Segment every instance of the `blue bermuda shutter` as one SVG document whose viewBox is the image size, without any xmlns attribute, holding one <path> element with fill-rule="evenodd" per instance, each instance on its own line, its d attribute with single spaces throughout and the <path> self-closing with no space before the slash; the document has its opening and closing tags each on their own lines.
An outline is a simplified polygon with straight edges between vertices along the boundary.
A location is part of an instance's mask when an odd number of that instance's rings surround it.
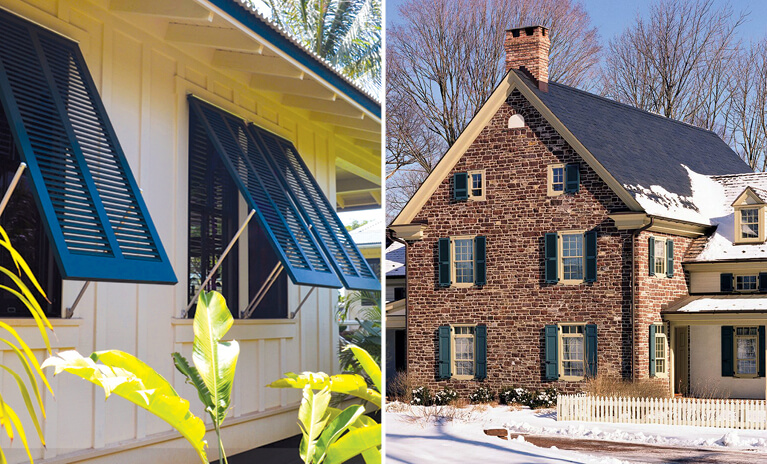
<svg viewBox="0 0 767 464">
<path fill-rule="evenodd" d="M 757 355 L 759 360 L 758 375 L 760 377 L 764 377 L 765 375 L 765 326 L 758 326 L 758 350 L 759 350 Z"/>
<path fill-rule="evenodd" d="M 451 331 L 450 326 L 440 326 L 438 329 L 438 379 L 448 379 L 452 376 L 451 371 Z"/>
<path fill-rule="evenodd" d="M 544 333 L 545 351 L 545 376 L 547 380 L 556 380 L 559 378 L 558 367 L 558 329 L 557 325 L 546 325 Z"/>
<path fill-rule="evenodd" d="M 655 267 L 654 263 L 655 255 L 655 240 L 653 236 L 648 237 L 648 260 L 649 275 L 654 277 L 655 273 Z"/>
<path fill-rule="evenodd" d="M 724 293 L 728 293 L 733 292 L 734 288 L 733 281 L 734 281 L 734 277 L 732 273 L 721 273 L 720 276 L 720 291 Z"/>
<path fill-rule="evenodd" d="M 474 275 L 475 285 L 482 286 L 486 284 L 486 237 L 482 236 L 477 236 L 474 241 L 475 245 L 475 277 Z"/>
<path fill-rule="evenodd" d="M 450 238 L 444 237 L 438 239 L 438 282 L 441 287 L 449 287 L 451 283 L 450 244 Z"/>
<path fill-rule="evenodd" d="M 558 237 L 557 233 L 546 233 L 544 241 L 545 273 L 545 283 L 556 283 L 559 281 L 558 274 Z"/>
<path fill-rule="evenodd" d="M 468 173 L 464 172 L 454 173 L 453 180 L 453 199 L 456 201 L 463 201 L 468 199 Z"/>
<path fill-rule="evenodd" d="M 732 326 L 721 326 L 721 375 L 724 377 L 734 377 L 734 335 Z"/>
<path fill-rule="evenodd" d="M 0 99 L 22 159 L 28 166 L 36 204 L 44 221 L 62 277 L 68 279 L 142 282 L 174 284 L 177 280 L 91 76 L 77 44 L 0 9 L 0 28 L 3 38 L 0 54 Z"/>
<path fill-rule="evenodd" d="M 666 271 L 667 277 L 672 278 L 674 274 L 674 244 L 673 240 L 666 240 Z"/>
<path fill-rule="evenodd" d="M 758 276 L 758 291 L 761 293 L 767 292 L 767 273 L 764 272 L 760 272 Z"/>
<path fill-rule="evenodd" d="M 337 288 L 342 286 L 314 236 L 286 190 L 281 184 L 276 173 L 265 160 L 259 146 L 243 120 L 190 96 L 191 117 L 198 118 L 207 136 L 250 208 L 255 209 L 258 222 L 294 284 Z"/>
<path fill-rule="evenodd" d="M 475 377 L 480 380 L 487 378 L 487 329 L 485 325 L 479 325 L 475 327 L 475 336 L 476 370 Z"/>
<path fill-rule="evenodd" d="M 575 193 L 579 191 L 580 183 L 580 175 L 579 164 L 567 164 L 565 167 L 565 184 L 564 193 Z"/>
<path fill-rule="evenodd" d="M 650 324 L 649 327 L 649 373 L 650 377 L 656 377 L 656 337 L 655 339 L 656 332 L 656 328 L 655 324 Z"/>
<path fill-rule="evenodd" d="M 585 333 L 586 373 L 586 377 L 593 378 L 597 376 L 597 324 L 587 324 L 585 327 Z"/>
<path fill-rule="evenodd" d="M 595 282 L 597 279 L 597 235 L 596 231 L 589 231 L 584 234 L 585 244 L 585 271 L 584 282 Z"/>
</svg>

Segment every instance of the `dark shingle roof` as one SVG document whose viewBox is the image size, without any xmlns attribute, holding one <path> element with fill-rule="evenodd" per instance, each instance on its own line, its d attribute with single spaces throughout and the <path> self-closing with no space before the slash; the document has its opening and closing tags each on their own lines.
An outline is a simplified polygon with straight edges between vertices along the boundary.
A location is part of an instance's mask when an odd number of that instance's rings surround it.
<svg viewBox="0 0 767 464">
<path fill-rule="evenodd" d="M 387 248 L 385 259 L 386 257 L 386 277 L 394 277 L 405 276 L 406 270 L 404 265 L 405 261 L 405 253 L 406 249 L 405 246 L 400 246 L 396 247 L 393 245 Z M 401 245 L 398 242 L 397 245 Z"/>
<path fill-rule="evenodd" d="M 520 77 L 555 115 L 609 172 L 624 186 L 641 186 L 645 188 L 658 185 L 675 194 L 686 196 L 691 195 L 690 177 L 682 164 L 701 175 L 720 175 L 752 172 L 748 165 L 713 132 L 616 102 L 593 94 L 556 83 L 549 83 L 548 92 L 541 92 L 527 75 L 520 71 L 515 71 Z M 629 188 L 629 193 L 636 193 Z"/>
</svg>

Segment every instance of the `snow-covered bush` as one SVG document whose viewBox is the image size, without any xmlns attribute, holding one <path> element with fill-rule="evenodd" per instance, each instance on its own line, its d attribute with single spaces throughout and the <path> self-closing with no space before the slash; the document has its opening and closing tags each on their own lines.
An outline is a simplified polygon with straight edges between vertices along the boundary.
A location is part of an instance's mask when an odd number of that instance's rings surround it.
<svg viewBox="0 0 767 464">
<path fill-rule="evenodd" d="M 499 392 L 498 397 L 500 403 L 508 405 L 517 404 L 527 406 L 533 409 L 542 407 L 546 408 L 556 405 L 556 400 L 557 392 L 555 388 L 551 387 L 544 390 L 530 390 L 520 387 L 505 387 Z"/>
<path fill-rule="evenodd" d="M 557 401 L 557 392 L 555 388 L 551 387 L 541 391 L 537 390 L 531 394 L 526 405 L 532 409 L 543 408 L 549 408 L 555 406 Z"/>
<path fill-rule="evenodd" d="M 515 387 L 505 387 L 499 392 L 498 397 L 500 403 L 505 405 L 520 404 L 526 404 L 530 401 L 531 393 L 525 388 L 513 386 Z"/>
<path fill-rule="evenodd" d="M 457 399 L 458 395 L 456 391 L 449 387 L 446 387 L 436 393 L 433 400 L 435 405 L 439 405 L 442 406 L 447 405 Z"/>
<path fill-rule="evenodd" d="M 489 403 L 493 401 L 494 397 L 493 393 L 489 389 L 485 387 L 480 387 L 472 393 L 469 397 L 470 403 L 476 404 Z"/>
<path fill-rule="evenodd" d="M 422 386 L 416 388 L 412 390 L 412 395 L 411 404 L 421 406 L 430 406 L 433 401 L 431 394 L 428 387 Z"/>
</svg>

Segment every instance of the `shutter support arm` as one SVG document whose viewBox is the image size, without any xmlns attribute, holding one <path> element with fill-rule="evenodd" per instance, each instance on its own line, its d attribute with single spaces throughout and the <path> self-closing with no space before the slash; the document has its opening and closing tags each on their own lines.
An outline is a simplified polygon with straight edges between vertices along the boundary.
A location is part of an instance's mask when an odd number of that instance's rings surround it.
<svg viewBox="0 0 767 464">
<path fill-rule="evenodd" d="M 17 170 L 12 179 L 8 189 L 4 195 L 0 204 L 0 216 L 1 216 L 9 201 L 11 196 L 15 189 L 22 175 L 24 170 L 27 166 L 25 162 L 21 162 Z"/>
<path fill-rule="evenodd" d="M 64 314 L 65 319 L 70 319 L 73 317 L 74 311 L 84 295 L 91 281 L 86 281 L 82 287 L 75 300 L 71 306 L 66 308 L 65 316 Z"/>
<path fill-rule="evenodd" d="M 256 293 L 246 309 L 240 313 L 240 318 L 245 319 L 249 318 L 258 306 L 284 269 L 282 263 L 278 262 L 273 269 L 265 281 Z"/>
</svg>

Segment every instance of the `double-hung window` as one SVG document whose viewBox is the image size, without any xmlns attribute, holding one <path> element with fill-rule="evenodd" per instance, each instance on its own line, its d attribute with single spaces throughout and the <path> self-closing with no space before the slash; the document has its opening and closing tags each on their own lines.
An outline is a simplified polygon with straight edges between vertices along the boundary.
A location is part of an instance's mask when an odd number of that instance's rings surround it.
<svg viewBox="0 0 767 464">
<path fill-rule="evenodd" d="M 453 264 L 452 269 L 454 278 L 453 279 L 456 285 L 460 285 L 464 284 L 473 285 L 474 281 L 474 240 L 472 236 L 469 238 L 456 238 L 452 240 L 453 250 Z"/>
<path fill-rule="evenodd" d="M 475 171 L 469 171 L 468 174 L 470 185 L 469 196 L 468 200 L 480 201 L 485 200 L 485 174 L 484 170 L 479 170 Z"/>
<path fill-rule="evenodd" d="M 650 377 L 668 377 L 667 362 L 667 341 L 666 328 L 663 323 L 650 324 L 650 338 L 649 342 L 650 360 Z"/>
<path fill-rule="evenodd" d="M 758 327 L 735 327 L 735 375 L 744 377 L 757 376 L 757 370 L 759 353 L 758 346 Z"/>
<path fill-rule="evenodd" d="M 740 216 L 740 238 L 746 240 L 751 240 L 758 239 L 760 235 L 759 212 L 759 208 L 744 208 L 739 210 Z"/>
<path fill-rule="evenodd" d="M 595 324 L 572 323 L 563 323 L 556 325 L 547 325 L 544 330 L 545 338 L 545 364 L 546 378 L 550 380 L 558 380 L 577 381 L 587 377 L 595 377 L 597 372 L 597 328 Z"/>
<path fill-rule="evenodd" d="M 583 281 L 584 275 L 584 244 L 582 231 L 572 233 L 561 233 L 561 256 L 562 278 L 563 283 L 575 283 Z"/>
<path fill-rule="evenodd" d="M 461 287 L 482 286 L 486 284 L 486 236 L 453 236 L 438 239 L 438 270 L 439 286 L 444 287 Z"/>
<path fill-rule="evenodd" d="M 466 172 L 456 172 L 453 176 L 453 199 L 456 201 L 464 201 L 468 200 L 477 201 L 482 201 L 486 199 L 486 182 L 484 170 L 475 170 Z"/>
<path fill-rule="evenodd" d="M 648 267 L 650 276 L 672 278 L 674 275 L 674 243 L 672 239 L 660 237 L 650 236 L 648 239 Z"/>
<path fill-rule="evenodd" d="M 487 326 L 482 324 L 452 324 L 438 327 L 438 379 L 455 379 L 459 380 L 484 379 L 487 375 Z"/>
<path fill-rule="evenodd" d="M 472 378 L 475 373 L 475 326 L 459 326 L 452 326 L 453 332 L 452 342 L 453 344 L 454 362 L 453 370 L 455 378 Z"/>
<path fill-rule="evenodd" d="M 557 164 L 555 165 L 550 165 L 548 169 L 548 195 L 553 196 L 558 195 L 564 192 L 565 184 L 565 164 Z"/>
<path fill-rule="evenodd" d="M 553 164 L 548 166 L 547 171 L 547 192 L 548 196 L 557 196 L 566 193 L 570 194 L 579 192 L 580 186 L 580 166 L 576 163 L 568 164 Z"/>
<path fill-rule="evenodd" d="M 666 241 L 661 239 L 655 239 L 655 253 L 652 265 L 656 276 L 661 275 L 665 275 L 666 271 Z"/>
<path fill-rule="evenodd" d="M 596 231 L 579 231 L 561 231 L 557 233 L 547 233 L 544 237 L 544 274 L 546 283 L 577 284 L 583 282 L 596 282 L 597 264 L 597 240 Z"/>
<path fill-rule="evenodd" d="M 739 275 L 735 277 L 735 290 L 741 292 L 748 292 L 757 291 L 757 275 Z"/>
</svg>

